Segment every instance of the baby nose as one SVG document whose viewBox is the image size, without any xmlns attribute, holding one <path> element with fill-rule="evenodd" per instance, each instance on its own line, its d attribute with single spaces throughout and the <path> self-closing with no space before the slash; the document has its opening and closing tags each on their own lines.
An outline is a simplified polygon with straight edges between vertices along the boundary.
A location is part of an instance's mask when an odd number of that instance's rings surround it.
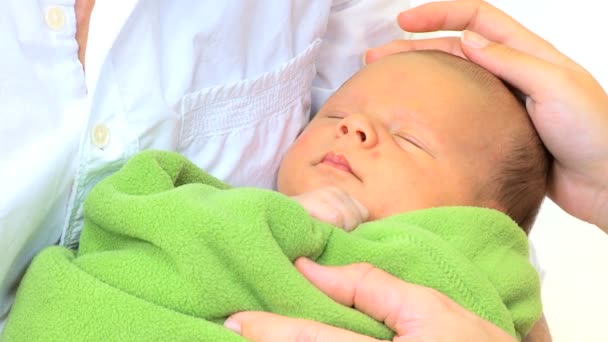
<svg viewBox="0 0 608 342">
<path fill-rule="evenodd" d="M 375 129 L 371 123 L 365 116 L 354 114 L 355 115 L 350 115 L 340 121 L 337 127 L 337 133 L 338 137 L 347 137 L 351 136 L 356 138 L 358 142 L 367 147 L 375 146 L 377 139 Z"/>
</svg>

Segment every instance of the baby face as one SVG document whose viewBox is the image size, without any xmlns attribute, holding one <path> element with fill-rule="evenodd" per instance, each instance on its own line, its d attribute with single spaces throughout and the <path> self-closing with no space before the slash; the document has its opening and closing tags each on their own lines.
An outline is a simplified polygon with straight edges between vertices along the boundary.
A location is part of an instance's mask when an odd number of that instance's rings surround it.
<svg viewBox="0 0 608 342">
<path fill-rule="evenodd" d="M 482 185 L 491 172 L 498 150 L 493 142 L 500 141 L 502 128 L 510 124 L 508 118 L 484 114 L 488 110 L 482 89 L 468 81 L 461 73 L 426 56 L 418 55 L 389 56 L 369 65 L 350 79 L 325 104 L 286 154 L 278 174 L 278 190 L 288 195 L 296 195 L 322 187 L 333 186 L 341 188 L 368 208 L 372 220 L 411 210 L 447 205 L 472 205 L 493 206 L 480 198 Z"/>
</svg>

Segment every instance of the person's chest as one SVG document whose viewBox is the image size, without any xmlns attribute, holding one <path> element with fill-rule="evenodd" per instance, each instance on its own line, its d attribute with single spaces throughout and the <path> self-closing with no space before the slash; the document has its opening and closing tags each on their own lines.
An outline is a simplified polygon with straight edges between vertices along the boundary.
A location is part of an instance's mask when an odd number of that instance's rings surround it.
<svg viewBox="0 0 608 342">
<path fill-rule="evenodd" d="M 315 5 L 292 2 L 276 2 L 271 4 L 251 1 L 233 1 L 229 3 L 188 3 L 165 1 L 132 1 L 133 11 L 128 14 L 113 13 L 108 3 L 96 2 L 91 17 L 85 58 L 89 113 L 77 161 L 79 166 L 68 209 L 68 227 L 64 234 L 64 243 L 75 238 L 82 219 L 82 203 L 90 188 L 103 178 L 113 172 L 135 153 L 147 149 L 171 150 L 180 152 L 206 171 L 233 185 L 272 188 L 281 158 L 308 120 L 310 112 L 311 83 L 315 75 L 315 64 L 330 7 L 328 2 L 319 2 Z M 123 25 L 111 23 L 115 17 L 123 19 Z"/>
</svg>

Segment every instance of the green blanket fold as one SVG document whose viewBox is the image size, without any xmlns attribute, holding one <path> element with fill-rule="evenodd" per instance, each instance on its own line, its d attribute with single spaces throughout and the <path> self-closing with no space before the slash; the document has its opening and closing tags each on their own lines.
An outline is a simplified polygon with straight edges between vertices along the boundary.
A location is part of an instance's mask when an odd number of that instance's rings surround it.
<svg viewBox="0 0 608 342">
<path fill-rule="evenodd" d="M 299 204 L 278 192 L 251 188 L 232 188 L 205 173 L 182 156 L 171 152 L 147 151 L 136 155 L 118 172 L 99 183 L 85 201 L 85 221 L 78 252 L 55 246 L 46 249 L 35 258 L 23 279 L 3 334 L 3 341 L 73 341 L 92 340 L 115 341 L 200 341 L 234 341 L 243 339 L 220 325 L 232 313 L 245 310 L 263 310 L 289 316 L 316 320 L 379 338 L 391 339 L 393 333 L 382 324 L 355 310 L 335 303 L 309 283 L 291 264 L 298 256 L 306 256 L 328 265 L 369 262 L 405 280 L 435 288 L 465 307 L 520 339 L 540 316 L 540 288 L 537 274 L 528 261 L 527 237 L 507 215 L 489 209 L 462 207 L 435 208 L 407 213 L 364 224 L 349 233 L 311 218 Z"/>
</svg>

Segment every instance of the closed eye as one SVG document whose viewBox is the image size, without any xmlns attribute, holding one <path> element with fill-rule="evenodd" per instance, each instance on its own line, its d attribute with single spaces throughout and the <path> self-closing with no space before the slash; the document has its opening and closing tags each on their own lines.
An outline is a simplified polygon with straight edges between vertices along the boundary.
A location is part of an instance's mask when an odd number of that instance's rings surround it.
<svg viewBox="0 0 608 342">
<path fill-rule="evenodd" d="M 345 118 L 348 115 L 344 112 L 339 110 L 330 109 L 323 112 L 324 113 L 319 113 L 323 118 L 332 119 L 336 119 L 340 120 Z"/>
<path fill-rule="evenodd" d="M 396 137 L 401 139 L 402 140 L 412 144 L 417 147 L 421 149 L 424 149 L 420 146 L 421 145 L 414 140 L 416 139 L 414 139 L 409 136 L 405 136 L 397 134 Z"/>
<path fill-rule="evenodd" d="M 394 134 L 396 138 L 395 138 L 398 145 L 399 145 L 404 148 L 404 144 L 407 144 L 407 146 L 412 146 L 412 145 L 422 151 L 428 154 L 433 158 L 435 158 L 435 155 L 428 150 L 429 149 L 417 139 L 410 135 L 401 133 L 399 134 Z"/>
</svg>

